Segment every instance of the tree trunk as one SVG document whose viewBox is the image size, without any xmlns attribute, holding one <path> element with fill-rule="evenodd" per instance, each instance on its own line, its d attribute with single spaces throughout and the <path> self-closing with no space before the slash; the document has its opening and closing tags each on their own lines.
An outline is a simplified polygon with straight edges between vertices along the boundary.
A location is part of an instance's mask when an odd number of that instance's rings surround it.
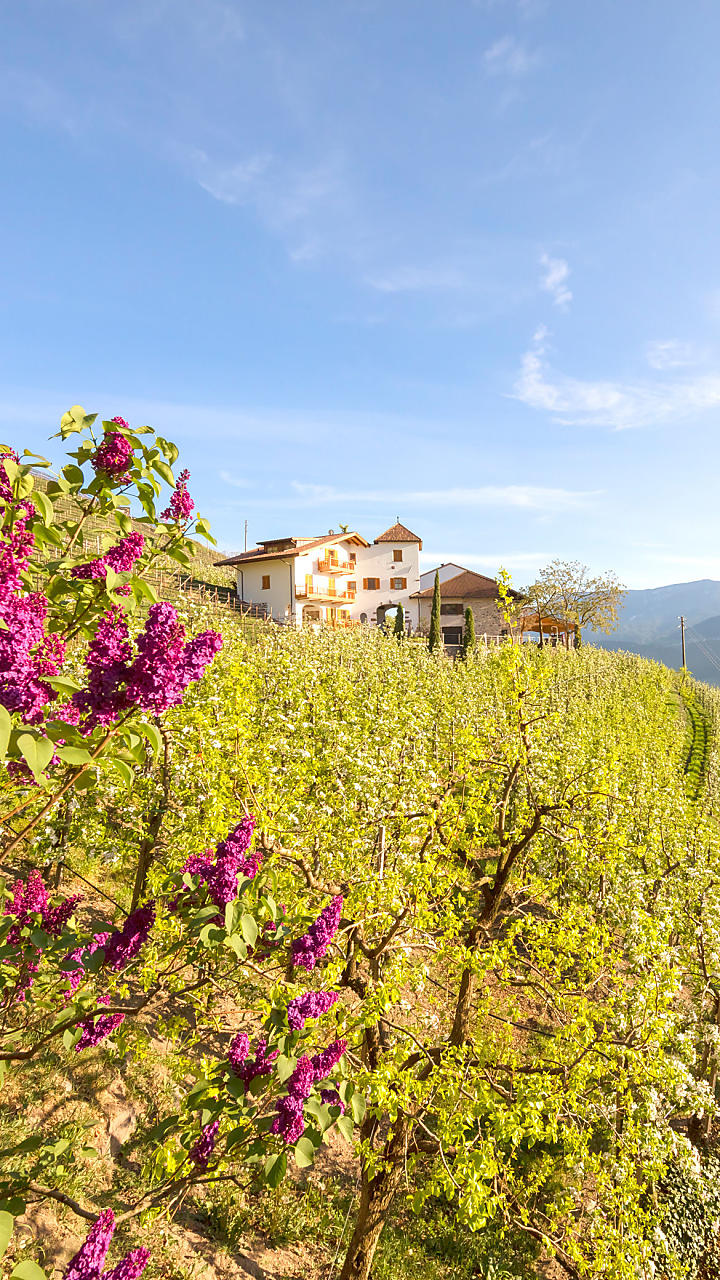
<svg viewBox="0 0 720 1280">
<path fill-rule="evenodd" d="M 352 1236 L 338 1280 L 370 1280 L 373 1259 L 389 1211 L 402 1179 L 408 1130 L 408 1121 L 399 1117 L 392 1137 L 383 1150 L 383 1162 L 387 1167 L 381 1169 L 371 1180 L 363 1172 L 359 1207 Z"/>
</svg>

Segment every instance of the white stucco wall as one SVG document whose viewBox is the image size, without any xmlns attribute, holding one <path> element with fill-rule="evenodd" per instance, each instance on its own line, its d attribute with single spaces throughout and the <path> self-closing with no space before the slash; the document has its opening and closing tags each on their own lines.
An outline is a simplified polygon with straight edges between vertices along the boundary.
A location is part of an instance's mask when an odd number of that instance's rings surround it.
<svg viewBox="0 0 720 1280">
<path fill-rule="evenodd" d="M 418 543 L 400 542 L 396 543 L 384 542 L 357 549 L 357 597 L 351 611 L 352 618 L 360 620 L 364 614 L 368 624 L 376 624 L 378 607 L 392 607 L 401 602 L 414 630 L 417 624 L 417 604 L 409 598 L 419 589 L 419 547 Z M 366 577 L 379 579 L 380 587 L 376 590 L 363 590 L 363 581 Z M 407 582 L 406 589 L 401 591 L 391 588 L 391 578 L 405 578 Z M 402 560 L 395 563 L 393 554 L 396 549 L 402 551 Z"/>
</svg>

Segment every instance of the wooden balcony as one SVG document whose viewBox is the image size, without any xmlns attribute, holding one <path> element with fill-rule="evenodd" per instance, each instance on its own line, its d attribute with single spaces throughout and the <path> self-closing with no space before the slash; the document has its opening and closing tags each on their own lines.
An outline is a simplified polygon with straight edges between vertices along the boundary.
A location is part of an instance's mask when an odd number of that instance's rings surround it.
<svg viewBox="0 0 720 1280">
<path fill-rule="evenodd" d="M 357 567 L 356 563 L 348 560 L 344 560 L 336 559 L 330 556 L 318 560 L 318 573 L 331 575 L 338 574 L 354 573 Z"/>
<path fill-rule="evenodd" d="M 320 602 L 343 604 L 356 600 L 356 591 L 347 590 L 343 592 L 335 591 L 330 591 L 329 587 L 309 586 L 295 586 L 295 598 L 299 600 L 314 600 Z"/>
</svg>

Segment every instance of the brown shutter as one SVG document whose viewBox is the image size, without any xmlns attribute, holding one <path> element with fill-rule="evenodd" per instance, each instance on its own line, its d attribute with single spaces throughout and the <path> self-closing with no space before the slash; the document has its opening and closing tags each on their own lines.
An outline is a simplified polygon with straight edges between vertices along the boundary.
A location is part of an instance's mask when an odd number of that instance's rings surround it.
<svg viewBox="0 0 720 1280">
<path fill-rule="evenodd" d="M 368 579 L 364 577 L 363 582 L 363 590 L 368 590 Z"/>
<path fill-rule="evenodd" d="M 407 588 L 407 580 L 406 578 L 402 578 L 400 579 L 401 585 L 401 590 L 405 591 Z"/>
</svg>

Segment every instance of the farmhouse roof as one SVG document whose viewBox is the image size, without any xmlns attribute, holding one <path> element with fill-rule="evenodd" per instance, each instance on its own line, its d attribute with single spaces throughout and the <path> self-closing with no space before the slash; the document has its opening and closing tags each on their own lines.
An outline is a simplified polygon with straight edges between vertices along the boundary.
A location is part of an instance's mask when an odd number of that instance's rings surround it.
<svg viewBox="0 0 720 1280">
<path fill-rule="evenodd" d="M 497 581 L 486 576 L 469 570 L 464 570 L 458 574 L 440 583 L 440 592 L 441 598 L 458 599 L 476 599 L 485 598 L 494 600 L 498 598 L 499 588 Z M 414 593 L 412 597 L 416 599 L 431 599 L 434 592 L 434 585 Z M 511 595 L 518 594 L 510 590 Z"/>
<path fill-rule="evenodd" d="M 414 542 L 419 544 L 420 549 L 422 549 L 422 540 L 405 526 L 398 521 L 383 533 L 373 540 L 375 544 L 393 542 Z"/>
<path fill-rule="evenodd" d="M 224 559 L 216 563 L 216 567 L 252 563 L 274 559 L 288 559 L 328 544 L 347 542 L 356 545 L 366 547 L 370 544 L 357 531 L 337 534 L 333 533 L 318 538 L 291 537 L 271 539 L 259 542 L 257 547 L 245 552 Z"/>
</svg>

